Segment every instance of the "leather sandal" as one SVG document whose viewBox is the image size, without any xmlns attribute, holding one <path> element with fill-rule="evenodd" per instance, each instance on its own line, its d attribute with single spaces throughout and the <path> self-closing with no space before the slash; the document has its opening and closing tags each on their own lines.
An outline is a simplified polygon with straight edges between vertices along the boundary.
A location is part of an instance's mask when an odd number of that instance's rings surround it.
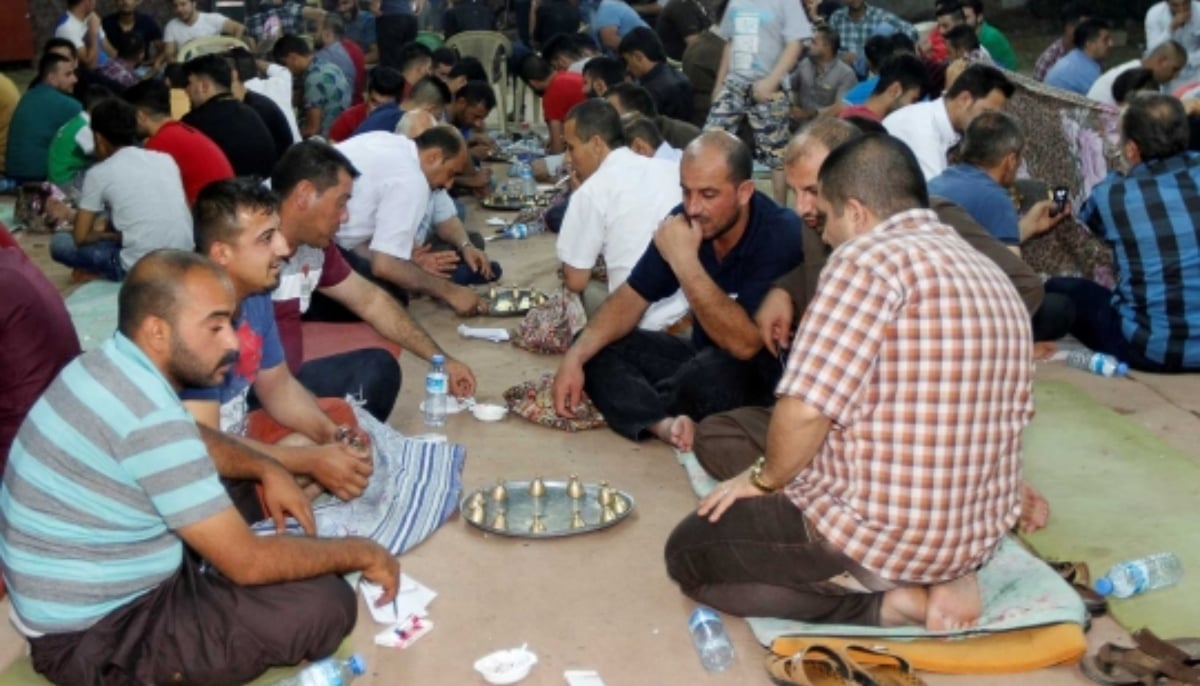
<svg viewBox="0 0 1200 686">
<path fill-rule="evenodd" d="M 926 686 L 926 682 L 914 673 L 907 660 L 882 648 L 875 648 L 854 644 L 844 646 L 843 650 L 860 671 L 864 671 L 881 686 Z"/>
<path fill-rule="evenodd" d="M 1098 683 L 1114 686 L 1158 686 L 1165 683 L 1174 686 L 1200 686 L 1200 669 L 1180 660 L 1191 660 L 1190 654 L 1169 641 L 1163 641 L 1149 632 L 1137 632 L 1141 639 L 1137 647 L 1124 647 L 1109 643 L 1102 646 L 1095 655 L 1085 657 L 1080 664 L 1081 669 L 1088 678 Z M 1180 642 L 1191 647 L 1198 647 L 1194 639 L 1184 639 Z"/>
<path fill-rule="evenodd" d="M 1079 595 L 1089 615 L 1094 617 L 1106 614 L 1108 608 L 1106 599 L 1091 588 L 1091 581 L 1090 570 L 1086 562 L 1062 561 L 1045 561 L 1048 565 L 1066 581 Z"/>
<path fill-rule="evenodd" d="M 864 673 L 855 675 L 846 657 L 833 648 L 819 643 L 812 643 L 790 657 L 770 653 L 766 659 L 766 668 L 773 681 L 778 684 L 802 686 L 882 686 Z"/>
</svg>

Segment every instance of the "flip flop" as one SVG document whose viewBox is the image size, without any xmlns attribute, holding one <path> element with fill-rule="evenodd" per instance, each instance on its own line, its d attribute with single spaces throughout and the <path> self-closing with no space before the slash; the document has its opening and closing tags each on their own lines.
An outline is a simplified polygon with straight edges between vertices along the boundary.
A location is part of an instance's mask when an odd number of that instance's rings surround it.
<svg viewBox="0 0 1200 686">
<path fill-rule="evenodd" d="M 778 684 L 802 686 L 881 686 L 864 673 L 856 674 L 851 668 L 847 659 L 835 649 L 825 645 L 814 643 L 805 647 L 800 651 L 790 656 L 771 654 L 766 658 L 766 668 L 773 681 Z"/>
<path fill-rule="evenodd" d="M 1167 681 L 1173 686 L 1200 685 L 1200 668 L 1190 665 L 1189 661 L 1196 662 L 1186 648 L 1200 649 L 1200 642 L 1195 639 L 1179 639 L 1179 646 L 1173 641 L 1162 641 L 1146 629 L 1135 633 L 1139 640 L 1137 647 L 1124 647 L 1110 643 L 1103 645 L 1095 655 L 1085 657 L 1080 664 L 1081 671 L 1091 680 L 1111 686 L 1134 686 L 1142 684 L 1153 686 Z"/>
<path fill-rule="evenodd" d="M 864 671 L 881 686 L 926 686 L 926 682 L 914 673 L 907 660 L 884 649 L 853 644 L 844 646 L 843 651 L 860 671 Z"/>
</svg>

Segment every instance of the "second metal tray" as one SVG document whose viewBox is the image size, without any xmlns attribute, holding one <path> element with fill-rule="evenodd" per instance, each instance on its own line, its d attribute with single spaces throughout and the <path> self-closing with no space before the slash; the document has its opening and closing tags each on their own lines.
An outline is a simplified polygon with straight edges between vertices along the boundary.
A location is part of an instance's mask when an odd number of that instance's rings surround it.
<svg viewBox="0 0 1200 686">
<path fill-rule="evenodd" d="M 518 481 L 502 481 L 497 484 L 468 493 L 461 503 L 463 518 L 471 525 L 488 532 L 506 536 L 524 538 L 555 538 L 587 533 L 614 526 L 628 517 L 635 505 L 632 495 L 603 484 L 580 484 L 583 492 L 578 498 L 569 496 L 568 481 L 544 481 L 544 493 L 538 497 L 531 494 L 532 480 Z M 608 488 L 610 505 L 601 505 L 601 490 Z M 482 518 L 477 522 L 475 503 L 481 503 Z M 499 487 L 504 489 L 505 498 L 501 499 L 494 498 Z"/>
</svg>

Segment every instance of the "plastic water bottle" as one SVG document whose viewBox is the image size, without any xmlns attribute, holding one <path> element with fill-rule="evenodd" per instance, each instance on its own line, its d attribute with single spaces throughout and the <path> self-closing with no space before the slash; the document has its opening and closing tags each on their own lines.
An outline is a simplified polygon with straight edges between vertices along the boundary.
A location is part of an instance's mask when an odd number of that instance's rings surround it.
<svg viewBox="0 0 1200 686">
<path fill-rule="evenodd" d="M 689 617 L 689 628 L 695 648 L 705 669 L 711 672 L 719 672 L 725 670 L 732 663 L 734 656 L 733 646 L 727 634 L 720 617 L 716 612 L 706 606 L 698 606 Z"/>
<path fill-rule="evenodd" d="M 1114 356 L 1088 350 L 1078 350 L 1068 353 L 1066 361 L 1069 366 L 1088 371 L 1107 377 L 1128 375 L 1128 364 L 1118 361 Z"/>
<path fill-rule="evenodd" d="M 353 682 L 356 677 L 365 673 L 365 662 L 359 654 L 353 654 L 350 658 L 345 660 L 332 657 L 309 664 L 300 671 L 290 677 L 275 682 L 273 686 L 347 686 Z"/>
<path fill-rule="evenodd" d="M 1146 557 L 1117 563 L 1108 571 L 1106 575 L 1095 582 L 1095 590 L 1103 596 L 1113 596 L 1119 598 L 1127 598 L 1134 595 L 1174 585 L 1180 580 L 1183 571 L 1181 561 L 1174 553 L 1157 553 Z"/>
<path fill-rule="evenodd" d="M 526 198 L 534 198 L 537 194 L 537 187 L 534 179 L 531 165 L 528 157 L 523 155 L 520 159 L 520 163 L 518 167 L 518 175 L 521 185 L 521 195 Z"/>
<path fill-rule="evenodd" d="M 445 424 L 448 389 L 448 377 L 444 368 L 444 356 L 436 353 L 432 358 L 432 367 L 426 376 L 424 408 L 424 420 L 426 425 L 439 428 Z"/>
</svg>

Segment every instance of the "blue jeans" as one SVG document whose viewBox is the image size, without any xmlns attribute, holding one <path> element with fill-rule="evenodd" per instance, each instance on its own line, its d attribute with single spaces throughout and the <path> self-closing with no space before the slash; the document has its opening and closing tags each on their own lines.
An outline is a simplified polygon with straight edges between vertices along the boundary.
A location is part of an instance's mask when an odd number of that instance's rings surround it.
<svg viewBox="0 0 1200 686">
<path fill-rule="evenodd" d="M 1070 299 L 1074 306 L 1074 315 L 1068 327 L 1068 332 L 1091 350 L 1115 356 L 1118 360 L 1126 362 L 1133 369 L 1157 373 L 1182 370 L 1166 370 L 1162 364 L 1146 358 L 1127 341 L 1121 329 L 1121 318 L 1112 303 L 1113 292 L 1090 280 L 1072 277 L 1056 277 L 1048 280 L 1045 285 L 1045 295 L 1060 294 Z"/>
<path fill-rule="evenodd" d="M 70 268 L 96 273 L 108 280 L 122 282 L 126 272 L 120 260 L 121 242 L 114 240 L 104 240 L 80 246 L 75 243 L 73 235 L 69 232 L 58 232 L 53 235 L 50 242 L 50 252 L 52 259 Z"/>
</svg>

